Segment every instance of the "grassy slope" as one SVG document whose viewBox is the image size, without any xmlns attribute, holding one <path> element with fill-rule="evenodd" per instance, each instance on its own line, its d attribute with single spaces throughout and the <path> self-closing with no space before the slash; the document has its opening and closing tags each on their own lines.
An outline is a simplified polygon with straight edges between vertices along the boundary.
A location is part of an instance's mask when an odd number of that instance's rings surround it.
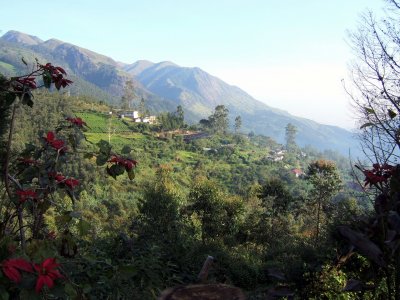
<svg viewBox="0 0 400 300">
<path fill-rule="evenodd" d="M 246 189 L 250 183 L 274 177 L 284 177 L 291 181 L 296 180 L 290 172 L 291 168 L 299 168 L 305 170 L 310 162 L 321 157 L 321 155 L 287 161 L 271 162 L 266 159 L 270 151 L 279 146 L 273 141 L 259 144 L 257 140 L 244 139 L 241 144 L 223 145 L 228 142 L 216 137 L 198 140 L 190 144 L 183 144 L 173 139 L 160 139 L 156 137 L 156 133 L 150 132 L 142 133 L 133 131 L 134 127 L 126 120 L 121 120 L 114 116 L 110 118 L 106 112 L 95 112 L 87 110 L 83 110 L 75 114 L 84 119 L 90 128 L 85 133 L 89 142 L 95 144 L 101 140 L 109 141 L 117 153 L 127 144 L 133 149 L 130 154 L 132 158 L 137 160 L 139 164 L 137 171 L 136 184 L 140 185 L 153 177 L 157 168 L 161 164 L 167 164 L 172 167 L 173 175 L 186 192 L 194 175 L 204 175 L 215 180 L 232 192 L 236 190 L 240 184 Z M 210 148 L 217 149 L 217 153 L 202 151 L 201 148 Z M 111 124 L 111 135 L 109 135 L 109 124 Z M 347 177 L 342 169 L 343 178 Z M 231 154 L 221 155 L 225 151 Z"/>
<path fill-rule="evenodd" d="M 169 150 L 175 146 L 173 140 L 160 140 L 151 133 L 145 134 L 133 132 L 126 122 L 115 117 L 112 117 L 111 125 L 112 131 L 110 138 L 110 143 L 116 151 L 121 150 L 124 145 L 128 145 L 133 149 L 131 153 L 132 157 L 138 160 L 139 164 L 137 180 L 140 181 L 145 179 L 144 177 L 154 173 L 155 167 L 160 164 L 169 164 L 177 175 L 177 179 L 181 182 L 183 186 L 187 186 L 190 175 L 196 170 L 198 162 L 202 163 L 202 169 L 215 178 L 224 181 L 226 177 L 238 169 L 246 169 L 249 162 L 255 162 L 259 161 L 267 155 L 268 149 L 256 146 L 249 143 L 245 146 L 241 147 L 237 147 L 235 155 L 241 159 L 233 163 L 219 158 L 205 152 L 199 152 L 180 149 Z M 106 113 L 100 113 L 86 111 L 75 114 L 84 119 L 90 127 L 85 134 L 89 142 L 94 144 L 102 140 L 109 141 L 109 124 L 110 120 Z M 279 166 L 283 167 L 282 162 L 273 167 L 267 167 L 272 170 Z M 202 140 L 206 147 L 209 141 Z M 248 162 L 243 164 L 242 160 Z"/>
</svg>

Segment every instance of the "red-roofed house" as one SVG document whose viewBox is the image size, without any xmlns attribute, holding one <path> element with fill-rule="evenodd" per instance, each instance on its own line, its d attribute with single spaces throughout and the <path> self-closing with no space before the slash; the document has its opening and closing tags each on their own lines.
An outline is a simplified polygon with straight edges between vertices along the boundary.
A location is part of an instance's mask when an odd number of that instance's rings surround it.
<svg viewBox="0 0 400 300">
<path fill-rule="evenodd" d="M 295 175 L 296 177 L 297 178 L 303 175 L 304 175 L 303 171 L 299 169 L 295 168 L 296 169 L 292 169 L 291 172 L 291 173 Z"/>
</svg>

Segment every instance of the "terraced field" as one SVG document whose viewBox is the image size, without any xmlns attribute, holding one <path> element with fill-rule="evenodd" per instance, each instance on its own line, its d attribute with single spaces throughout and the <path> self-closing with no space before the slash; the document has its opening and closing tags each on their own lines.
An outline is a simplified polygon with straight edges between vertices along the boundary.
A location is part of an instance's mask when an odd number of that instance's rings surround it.
<svg viewBox="0 0 400 300">
<path fill-rule="evenodd" d="M 122 120 L 115 116 L 111 116 L 104 114 L 100 113 L 88 112 L 80 112 L 75 115 L 82 118 L 87 124 L 90 128 L 91 133 L 108 133 L 110 132 L 114 134 L 119 133 L 128 133 L 132 132 L 132 128 L 130 128 L 130 121 Z"/>
</svg>

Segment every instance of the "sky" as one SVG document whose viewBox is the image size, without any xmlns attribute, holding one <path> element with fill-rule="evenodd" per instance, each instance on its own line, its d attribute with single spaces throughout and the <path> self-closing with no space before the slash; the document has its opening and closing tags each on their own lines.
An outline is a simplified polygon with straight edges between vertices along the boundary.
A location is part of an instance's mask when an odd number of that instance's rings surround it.
<svg viewBox="0 0 400 300">
<path fill-rule="evenodd" d="M 230 84 L 238 86 L 260 101 L 298 116 L 309 118 L 321 123 L 336 125 L 349 129 L 354 128 L 350 100 L 344 91 L 342 79 L 348 82 L 348 65 L 354 56 L 347 41 L 347 31 L 356 29 L 359 23 L 360 15 L 368 9 L 378 13 L 384 5 L 384 0 L 245 0 L 115 0 L 111 1 L 77 0 L 59 1 L 45 0 L 35 1 L 29 0 L 9 1 L 5 2 L 0 13 L 0 34 L 15 30 L 37 36 L 44 40 L 55 38 L 107 55 L 118 61 L 130 63 L 143 59 L 155 62 L 170 61 L 185 67 L 198 67 Z"/>
</svg>

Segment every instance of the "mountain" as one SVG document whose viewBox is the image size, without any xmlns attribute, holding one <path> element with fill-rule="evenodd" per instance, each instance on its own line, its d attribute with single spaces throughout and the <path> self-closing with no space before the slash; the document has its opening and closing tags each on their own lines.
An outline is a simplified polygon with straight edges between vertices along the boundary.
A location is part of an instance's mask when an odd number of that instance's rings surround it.
<svg viewBox="0 0 400 300">
<path fill-rule="evenodd" d="M 189 68 L 181 67 L 171 62 L 153 63 L 149 61 L 141 60 L 123 68 L 132 75 L 147 89 L 153 93 L 161 95 L 173 100 L 192 114 L 202 119 L 210 114 L 216 105 L 223 104 L 230 110 L 232 124 L 235 116 L 240 115 L 243 121 L 243 126 L 246 131 L 252 131 L 270 136 L 280 142 L 284 141 L 286 124 L 291 123 L 298 128 L 298 143 L 302 146 L 309 144 L 319 149 L 335 149 L 348 156 L 349 147 L 355 149 L 356 144 L 353 134 L 346 130 L 335 126 L 323 125 L 307 119 L 294 116 L 284 111 L 269 106 L 255 99 L 246 92 L 235 86 L 230 85 L 198 68 Z"/>
<path fill-rule="evenodd" d="M 43 43 L 43 40 L 35 36 L 30 35 L 26 34 L 16 31 L 9 31 L 2 36 L 2 40 L 10 42 L 28 45 L 37 45 Z"/>
<path fill-rule="evenodd" d="M 175 109 L 174 103 L 150 92 L 144 88 L 140 82 L 136 80 L 128 73 L 121 69 L 126 65 L 115 61 L 111 58 L 77 46 L 55 39 L 43 41 L 38 38 L 22 33 L 14 31 L 9 31 L 0 38 L 0 72 L 9 76 L 26 72 L 26 67 L 21 60 L 22 56 L 27 61 L 34 64 L 36 58 L 42 63 L 51 62 L 56 65 L 64 67 L 74 83 L 70 88 L 71 94 L 78 94 L 91 96 L 108 103 L 113 104 L 118 104 L 123 93 L 125 82 L 128 80 L 132 80 L 138 98 L 142 97 L 148 100 L 148 107 L 151 111 L 156 112 L 162 110 L 171 110 Z"/>
<path fill-rule="evenodd" d="M 243 131 L 270 136 L 280 142 L 284 141 L 286 124 L 291 123 L 298 128 L 297 141 L 299 145 L 304 146 L 309 144 L 321 150 L 328 149 L 338 150 L 343 154 L 348 155 L 349 148 L 356 149 L 357 144 L 352 133 L 344 129 L 334 126 L 323 125 L 307 119 L 294 116 L 286 112 L 269 106 L 257 100 L 238 87 L 230 85 L 218 78 L 209 74 L 197 67 L 193 68 L 182 67 L 172 62 L 167 61 L 156 63 L 146 60 L 139 60 L 132 64 L 127 64 L 115 61 L 111 58 L 81 47 L 55 39 L 43 41 L 37 37 L 15 31 L 9 31 L 0 38 L 0 73 L 13 74 L 21 71 L 25 67 L 21 61 L 21 56 L 32 61 L 36 57 L 42 62 L 50 61 L 65 68 L 75 82 L 70 93 L 79 94 L 89 94 L 113 104 L 117 104 L 123 92 L 124 85 L 127 80 L 132 80 L 138 97 L 144 97 L 149 108 L 154 112 L 165 110 L 174 111 L 179 104 L 184 108 L 186 118 L 191 122 L 197 122 L 202 118 L 207 117 L 217 105 L 223 104 L 229 109 L 231 121 L 240 114 L 243 125 Z"/>
</svg>

